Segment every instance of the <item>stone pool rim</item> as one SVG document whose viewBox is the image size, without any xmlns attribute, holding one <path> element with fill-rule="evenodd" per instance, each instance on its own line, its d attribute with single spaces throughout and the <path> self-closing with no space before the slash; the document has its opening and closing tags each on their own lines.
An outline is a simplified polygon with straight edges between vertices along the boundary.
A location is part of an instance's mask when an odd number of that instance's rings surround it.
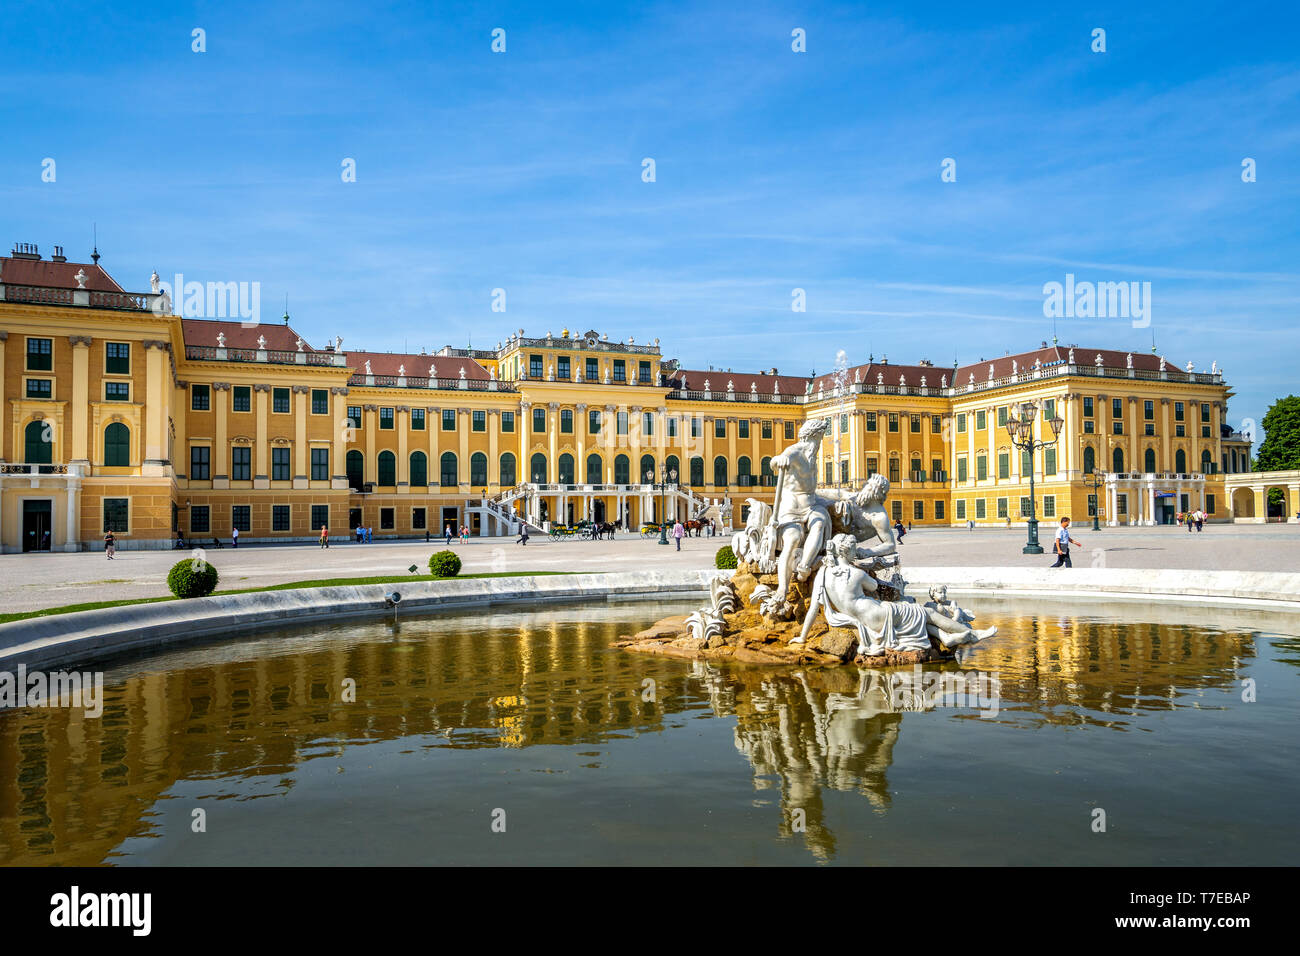
<svg viewBox="0 0 1300 956">
<path fill-rule="evenodd" d="M 412 581 L 408 584 L 371 584 L 255 592 L 89 610 L 0 624 L 0 670 L 66 667 L 131 653 L 168 648 L 212 638 L 307 623 L 390 617 L 395 613 L 384 597 L 395 589 L 402 594 L 397 617 L 427 616 L 434 612 L 514 605 L 649 600 L 658 596 L 677 600 L 707 593 L 708 581 L 725 571 L 661 569 L 630 572 Z M 1300 611 L 1300 573 L 1113 569 L 907 567 L 908 593 L 921 601 L 930 584 L 945 583 L 954 596 L 1050 597 L 1078 601 L 1183 603 L 1188 606 L 1255 609 L 1283 613 Z"/>
</svg>

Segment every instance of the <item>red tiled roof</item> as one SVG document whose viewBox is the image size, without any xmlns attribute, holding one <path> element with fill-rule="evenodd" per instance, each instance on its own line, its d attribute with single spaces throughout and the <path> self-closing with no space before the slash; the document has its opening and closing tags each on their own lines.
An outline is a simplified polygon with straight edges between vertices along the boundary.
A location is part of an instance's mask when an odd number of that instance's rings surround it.
<svg viewBox="0 0 1300 956">
<path fill-rule="evenodd" d="M 476 361 L 467 357 L 423 355 L 400 353 L 357 351 L 347 351 L 347 365 L 355 372 L 364 373 L 367 360 L 371 363 L 371 373 L 375 375 L 396 376 L 400 366 L 405 366 L 405 374 L 414 377 L 431 377 L 449 379 L 459 379 L 460 369 L 464 367 L 466 380 L 487 380 L 491 377 L 488 371 Z M 435 368 L 435 375 L 429 376 L 431 366 Z"/>
<path fill-rule="evenodd" d="M 59 262 L 47 260 L 0 257 L 0 282 L 8 284 L 71 289 L 77 289 L 78 285 L 75 276 L 83 269 L 87 277 L 84 288 L 95 291 L 112 292 L 126 292 L 100 265 L 91 263 Z"/>
<path fill-rule="evenodd" d="M 1041 362 L 1043 366 L 1054 366 L 1068 363 L 1071 347 L 1055 345 L 1011 355 L 998 357 L 961 366 L 958 370 L 957 382 L 968 382 L 970 373 L 974 373 L 976 383 L 989 379 L 988 366 L 993 364 L 993 378 L 1000 378 L 1012 374 L 1012 363 L 1015 362 L 1017 372 L 1022 373 L 1032 369 L 1036 360 Z M 1099 349 L 1074 346 L 1074 365 L 1096 366 L 1096 355 L 1101 354 L 1104 367 L 1112 368 L 1127 368 L 1127 355 L 1132 354 L 1134 369 L 1156 371 L 1160 368 L 1160 356 L 1146 352 L 1127 352 L 1109 349 Z M 1167 368 L 1181 370 L 1183 366 L 1166 358 Z"/>
<path fill-rule="evenodd" d="M 758 393 L 768 395 L 773 394 L 775 385 L 779 384 L 780 393 L 784 395 L 802 395 L 806 390 L 808 379 L 800 376 L 739 373 L 717 370 L 699 370 L 677 369 L 666 378 L 668 386 L 691 391 L 703 391 L 707 380 L 712 392 L 726 392 L 729 381 L 738 394 L 749 394 L 752 382 Z"/>
<path fill-rule="evenodd" d="M 265 337 L 266 349 L 274 351 L 296 351 L 299 335 L 289 326 L 279 323 L 263 323 L 246 325 L 238 321 L 186 318 L 181 320 L 185 345 L 216 347 L 218 333 L 225 334 L 224 347 L 238 349 L 256 349 L 258 337 Z M 316 351 L 304 339 L 303 352 Z"/>
<path fill-rule="evenodd" d="M 855 380 L 870 385 L 882 384 L 896 386 L 900 384 L 900 376 L 904 376 L 906 385 L 919 388 L 922 378 L 926 378 L 926 387 L 940 387 L 940 377 L 946 375 L 951 379 L 951 370 L 946 370 L 932 366 L 908 365 L 895 365 L 891 363 L 872 362 L 847 368 L 846 384 L 851 385 Z M 813 395 L 820 388 L 829 393 L 834 387 L 833 374 L 822 374 L 813 379 Z"/>
</svg>

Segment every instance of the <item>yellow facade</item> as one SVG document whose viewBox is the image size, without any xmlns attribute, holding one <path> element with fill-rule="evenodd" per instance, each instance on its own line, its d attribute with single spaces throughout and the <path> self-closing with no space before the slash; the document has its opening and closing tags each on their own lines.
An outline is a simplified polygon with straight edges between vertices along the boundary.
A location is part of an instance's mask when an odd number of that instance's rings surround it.
<svg viewBox="0 0 1300 956">
<path fill-rule="evenodd" d="M 829 417 L 819 473 L 823 481 L 857 487 L 874 470 L 889 477 L 895 518 L 919 525 L 1004 524 L 1021 519 L 1030 481 L 1000 417 L 1014 402 L 1033 401 L 1065 419 L 1059 442 L 1033 455 L 1035 509 L 1043 519 L 1090 514 L 1085 464 L 1121 478 L 1097 492 L 1108 523 L 1163 519 L 1170 493 L 1179 509 L 1206 507 L 1214 519 L 1228 516 L 1222 481 L 1228 451 L 1250 446 L 1221 428 L 1230 391 L 1218 373 L 1196 373 L 1098 354 L 1096 363 L 1047 347 L 993 364 L 953 370 L 870 362 L 838 380 L 679 369 L 654 343 L 614 342 L 596 334 L 506 338 L 496 349 L 407 355 L 310 349 L 285 322 L 245 328 L 235 321 L 183 319 L 159 308 L 157 295 L 81 294 L 16 284 L 0 273 L 0 389 L 7 409 L 0 449 L 0 543 L 5 551 L 96 547 L 111 526 L 120 547 L 168 547 L 178 530 L 197 545 L 228 538 L 237 524 L 246 540 L 314 540 L 325 522 L 335 539 L 359 523 L 379 537 L 437 536 L 448 522 L 480 534 L 506 533 L 519 515 L 540 522 L 623 521 L 632 528 L 666 515 L 687 518 L 724 501 L 739 524 L 749 498 L 772 500 L 771 464 L 808 417 Z M 665 467 L 678 471 L 679 492 L 654 487 Z M 1039 414 L 1039 438 L 1052 437 Z"/>
</svg>

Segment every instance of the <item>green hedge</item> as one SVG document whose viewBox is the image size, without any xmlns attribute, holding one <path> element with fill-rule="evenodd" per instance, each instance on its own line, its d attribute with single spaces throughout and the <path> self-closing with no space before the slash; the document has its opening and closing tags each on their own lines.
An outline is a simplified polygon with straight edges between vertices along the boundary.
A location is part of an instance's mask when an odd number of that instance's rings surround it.
<svg viewBox="0 0 1300 956">
<path fill-rule="evenodd" d="M 435 577 L 443 578 L 456 576 L 460 572 L 462 565 L 460 557 L 451 550 L 442 550 L 431 555 L 428 563 L 431 574 Z"/>
<path fill-rule="evenodd" d="M 716 551 L 715 562 L 716 569 L 735 569 L 738 565 L 737 557 L 730 545 L 724 545 Z"/>
<path fill-rule="evenodd" d="M 217 587 L 219 576 L 214 566 L 200 558 L 189 558 L 176 563 L 168 573 L 167 584 L 172 593 L 179 598 L 203 597 L 212 593 Z"/>
</svg>

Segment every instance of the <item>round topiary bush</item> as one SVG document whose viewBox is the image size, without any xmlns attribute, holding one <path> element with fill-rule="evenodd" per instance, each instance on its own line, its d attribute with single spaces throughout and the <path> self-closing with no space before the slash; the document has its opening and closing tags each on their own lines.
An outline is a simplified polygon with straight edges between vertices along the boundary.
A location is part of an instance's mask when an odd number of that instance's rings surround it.
<svg viewBox="0 0 1300 956">
<path fill-rule="evenodd" d="M 431 555 L 429 562 L 429 568 L 432 575 L 439 578 L 456 576 L 462 568 L 461 558 L 451 550 L 442 550 Z"/>
<path fill-rule="evenodd" d="M 736 569 L 738 564 L 736 555 L 730 545 L 724 545 L 716 551 L 715 562 L 716 569 Z"/>
<path fill-rule="evenodd" d="M 218 584 L 219 576 L 215 566 L 198 557 L 183 560 L 175 564 L 168 573 L 167 584 L 172 593 L 179 598 L 203 597 L 212 593 Z"/>
</svg>

